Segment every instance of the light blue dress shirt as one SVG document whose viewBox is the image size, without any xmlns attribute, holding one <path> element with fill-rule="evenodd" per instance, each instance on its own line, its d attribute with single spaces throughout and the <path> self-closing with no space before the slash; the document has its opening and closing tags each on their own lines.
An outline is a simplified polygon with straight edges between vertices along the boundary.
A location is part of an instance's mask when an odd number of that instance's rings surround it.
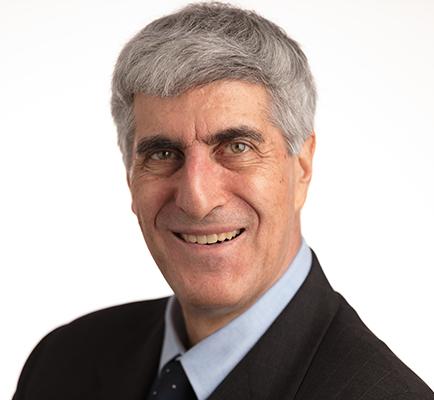
<svg viewBox="0 0 434 400">
<path fill-rule="evenodd" d="M 281 278 L 252 305 L 249 309 L 226 325 L 187 350 L 186 350 L 181 336 L 185 334 L 180 307 L 174 296 L 169 299 L 165 314 L 165 330 L 160 361 L 160 371 L 165 364 L 180 353 L 179 359 L 199 400 L 205 400 L 217 387 L 230 372 L 244 357 L 267 330 L 297 292 L 307 276 L 311 267 L 312 257 L 311 252 L 303 238 L 299 251 Z"/>
</svg>

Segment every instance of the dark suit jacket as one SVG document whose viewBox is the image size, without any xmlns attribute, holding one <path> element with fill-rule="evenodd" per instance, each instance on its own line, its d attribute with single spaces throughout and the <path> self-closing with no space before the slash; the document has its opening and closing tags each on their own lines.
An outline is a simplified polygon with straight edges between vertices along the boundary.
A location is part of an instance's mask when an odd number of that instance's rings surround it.
<svg viewBox="0 0 434 400">
<path fill-rule="evenodd" d="M 314 254 L 311 271 L 297 294 L 253 348 L 210 396 L 210 400 L 270 399 L 275 400 L 387 400 L 434 399 L 434 393 L 390 351 L 388 347 L 371 333 L 344 299 L 330 287 Z M 39 343 L 25 364 L 18 385 L 14 400 L 144 400 L 156 375 L 164 331 L 164 314 L 167 298 L 129 304 L 98 311 L 80 318 L 52 332 Z"/>
</svg>

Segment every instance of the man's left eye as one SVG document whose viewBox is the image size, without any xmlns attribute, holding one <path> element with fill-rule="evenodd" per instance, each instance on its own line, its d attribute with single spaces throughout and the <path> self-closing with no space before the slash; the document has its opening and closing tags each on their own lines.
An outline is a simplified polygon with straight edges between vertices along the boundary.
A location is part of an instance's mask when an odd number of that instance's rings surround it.
<svg viewBox="0 0 434 400">
<path fill-rule="evenodd" d="M 237 142 L 229 144 L 229 147 L 231 152 L 236 154 L 243 153 L 249 150 L 250 150 L 250 146 L 247 145 L 247 144 L 240 142 Z"/>
</svg>

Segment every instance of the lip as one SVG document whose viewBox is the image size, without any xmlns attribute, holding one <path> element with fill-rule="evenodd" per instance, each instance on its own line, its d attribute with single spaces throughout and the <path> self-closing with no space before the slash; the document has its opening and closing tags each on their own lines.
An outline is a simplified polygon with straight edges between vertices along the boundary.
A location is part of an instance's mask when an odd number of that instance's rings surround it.
<svg viewBox="0 0 434 400">
<path fill-rule="evenodd" d="M 189 228 L 185 228 L 179 227 L 181 228 L 170 229 L 173 234 L 178 235 L 183 234 L 192 235 L 203 235 L 220 234 L 234 231 L 239 230 L 245 231 L 247 229 L 242 226 L 227 226 L 219 227 L 207 226 L 205 227 Z"/>
<path fill-rule="evenodd" d="M 173 237 L 175 238 L 177 243 L 181 244 L 192 250 L 200 250 L 209 251 L 216 250 L 228 247 L 238 243 L 244 238 L 246 230 L 245 228 L 240 228 L 241 232 L 234 238 L 230 240 L 211 244 L 205 244 L 193 243 L 185 241 L 180 237 L 178 232 L 171 232 Z M 206 234 L 208 233 L 187 233 L 188 234 L 197 235 Z M 218 233 L 228 232 L 224 230 Z M 197 230 L 188 232 L 198 232 Z M 213 233 L 217 233 L 217 231 L 213 231 Z M 206 232 L 209 232 L 208 228 Z M 183 230 L 182 233 L 185 233 Z"/>
</svg>

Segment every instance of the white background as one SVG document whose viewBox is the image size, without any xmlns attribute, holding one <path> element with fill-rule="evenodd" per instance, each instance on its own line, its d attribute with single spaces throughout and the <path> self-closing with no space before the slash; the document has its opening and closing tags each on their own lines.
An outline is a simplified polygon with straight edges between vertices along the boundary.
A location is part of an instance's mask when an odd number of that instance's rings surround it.
<svg viewBox="0 0 434 400">
<path fill-rule="evenodd" d="M 148 22 L 185 4 L 181 1 L 134 1 L 1 0 L 0 5 L 0 307 L 0 398 L 11 398 L 22 364 L 39 339 L 55 327 L 89 311 L 120 303 L 170 294 L 147 251 L 129 205 L 129 195 L 109 109 L 111 72 L 118 53 L 128 38 Z M 433 150 L 434 120 L 434 2 L 427 0 L 340 1 L 336 0 L 252 1 L 238 1 L 239 5 L 254 9 L 279 24 L 300 43 L 308 56 L 317 81 L 319 100 L 316 127 L 318 143 L 314 178 L 303 218 L 303 235 L 316 252 L 333 286 L 357 309 L 365 323 L 433 388 L 433 280 L 434 172 Z"/>
</svg>

